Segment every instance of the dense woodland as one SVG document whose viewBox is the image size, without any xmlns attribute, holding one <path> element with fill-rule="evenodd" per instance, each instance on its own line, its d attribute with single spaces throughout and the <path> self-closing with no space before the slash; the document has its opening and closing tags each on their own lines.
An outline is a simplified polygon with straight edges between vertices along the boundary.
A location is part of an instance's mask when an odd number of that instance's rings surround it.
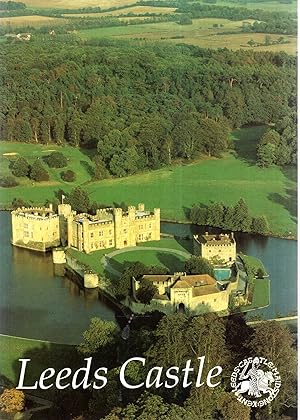
<svg viewBox="0 0 300 420">
<path fill-rule="evenodd" d="M 218 156 L 233 144 L 229 141 L 230 129 L 253 123 L 271 124 L 276 134 L 276 152 L 278 162 L 274 158 L 272 163 L 284 164 L 295 163 L 296 143 L 295 123 L 296 115 L 295 85 L 296 81 L 296 59 L 283 53 L 257 53 L 252 51 L 208 50 L 192 46 L 143 45 L 138 47 L 125 41 L 92 41 L 84 43 L 71 36 L 58 37 L 54 39 L 47 35 L 27 43 L 3 44 L 1 52 L 1 139 L 11 141 L 64 144 L 95 150 L 96 178 L 100 179 L 108 175 L 123 176 L 147 169 L 155 169 L 178 160 L 191 160 L 201 155 Z"/>
<path fill-rule="evenodd" d="M 66 357 L 73 373 L 80 366 L 84 366 L 83 357 L 93 357 L 92 372 L 102 366 L 108 367 L 107 384 L 103 389 L 73 390 L 69 388 L 58 391 L 53 399 L 53 406 L 47 413 L 47 420 L 119 420 L 123 419 L 146 420 L 197 420 L 202 419 L 217 420 L 266 420 L 291 420 L 296 418 L 296 376 L 297 357 L 294 340 L 291 334 L 283 324 L 278 322 L 264 322 L 254 327 L 246 324 L 244 317 L 240 315 L 222 318 L 213 313 L 190 318 L 181 313 L 165 316 L 156 311 L 142 316 L 135 316 L 130 327 L 130 335 L 128 340 L 122 340 L 120 331 L 114 323 L 93 318 L 76 355 L 74 350 L 67 349 L 68 354 L 58 354 L 63 364 Z M 282 384 L 279 394 L 271 404 L 263 408 L 250 408 L 238 402 L 230 387 L 230 376 L 235 366 L 245 358 L 254 356 L 262 353 L 268 360 L 273 361 L 281 375 Z M 135 385 L 145 382 L 147 373 L 154 367 L 163 367 L 162 374 L 157 368 L 152 371 L 151 379 L 152 387 L 146 390 L 144 386 L 137 389 L 127 389 L 121 385 L 118 377 L 120 365 L 132 357 L 143 357 L 147 360 L 145 367 L 139 362 L 133 362 L 126 368 L 126 379 L 129 384 Z M 212 377 L 212 383 L 222 382 L 217 386 L 210 389 L 206 384 L 206 378 L 209 370 L 218 364 L 224 369 L 220 377 Z M 198 357 L 206 356 L 201 379 L 202 386 L 196 389 L 195 385 L 199 364 Z M 183 387 L 184 368 L 187 360 L 191 360 L 191 366 L 195 370 L 189 373 L 188 379 L 189 387 Z M 179 368 L 178 373 L 173 370 L 170 377 L 166 377 L 166 369 L 174 365 Z M 167 388 L 158 384 L 166 382 L 170 385 L 174 385 L 174 375 L 179 381 L 178 386 Z M 25 356 L 29 358 L 35 354 L 30 351 Z M 46 357 L 49 350 L 44 349 Z M 103 383 L 98 381 L 99 386 Z"/>
</svg>

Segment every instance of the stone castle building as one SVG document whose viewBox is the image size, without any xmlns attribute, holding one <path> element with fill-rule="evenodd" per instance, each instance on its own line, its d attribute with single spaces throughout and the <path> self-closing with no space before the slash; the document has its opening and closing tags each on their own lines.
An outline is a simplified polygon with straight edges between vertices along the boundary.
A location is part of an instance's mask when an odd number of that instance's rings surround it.
<svg viewBox="0 0 300 420">
<path fill-rule="evenodd" d="M 229 299 L 231 292 L 237 288 L 237 281 L 220 284 L 214 278 L 207 274 L 197 274 L 189 275 L 184 272 L 180 273 L 174 273 L 174 275 L 143 275 L 140 281 L 133 278 L 133 285 L 134 291 L 137 291 L 142 280 L 146 279 L 157 287 L 158 292 L 153 299 L 161 304 L 167 305 L 171 304 L 174 309 L 186 309 L 199 313 L 209 311 L 220 312 L 228 309 Z"/>
<path fill-rule="evenodd" d="M 194 235 L 193 239 L 194 241 L 194 251 L 195 255 L 199 255 L 204 258 L 216 264 L 225 264 L 230 265 L 234 263 L 236 259 L 236 242 L 233 233 L 229 234 L 218 234 L 218 235 L 205 233 L 204 235 Z"/>
<path fill-rule="evenodd" d="M 12 244 L 18 246 L 40 251 L 44 251 L 60 245 L 72 247 L 84 252 L 89 253 L 99 249 L 132 247 L 140 242 L 160 240 L 160 209 L 155 208 L 153 212 L 146 211 L 143 204 L 139 204 L 137 208 L 129 206 L 126 212 L 119 208 L 112 208 L 98 209 L 95 215 L 85 213 L 77 214 L 69 204 L 59 204 L 57 215 L 53 210 L 52 205 L 45 207 L 22 208 L 12 211 Z"/>
</svg>

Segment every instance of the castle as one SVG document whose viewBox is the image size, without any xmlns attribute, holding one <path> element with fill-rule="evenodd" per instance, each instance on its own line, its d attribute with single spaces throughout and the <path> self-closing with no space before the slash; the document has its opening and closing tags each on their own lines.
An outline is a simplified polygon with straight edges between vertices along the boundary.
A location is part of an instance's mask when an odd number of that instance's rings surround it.
<svg viewBox="0 0 300 420">
<path fill-rule="evenodd" d="M 69 204 L 58 204 L 58 213 L 55 213 L 51 204 L 47 207 L 40 207 L 22 208 L 12 211 L 12 241 L 13 245 L 44 252 L 48 250 L 61 245 L 75 248 L 86 253 L 90 253 L 99 249 L 132 247 L 140 242 L 160 240 L 160 209 L 155 208 L 153 212 L 145 210 L 144 204 L 140 203 L 137 207 L 129 206 L 126 212 L 119 208 L 112 208 L 98 209 L 95 215 L 84 213 L 77 214 Z"/>
<path fill-rule="evenodd" d="M 214 312 L 224 311 L 228 309 L 230 295 L 232 291 L 236 289 L 238 282 L 236 278 L 232 281 L 221 283 L 216 280 L 208 274 L 194 274 L 190 275 L 182 272 L 171 275 L 143 275 L 140 281 L 133 278 L 133 289 L 134 293 L 138 290 L 142 281 L 147 280 L 157 287 L 158 292 L 154 297 L 154 302 L 159 302 L 160 305 L 166 305 L 171 304 L 174 309 L 178 309 L 182 308 L 197 312 L 206 311 L 216 311 Z"/>
<path fill-rule="evenodd" d="M 221 265 L 225 264 L 230 265 L 236 260 L 236 242 L 233 233 L 229 234 L 221 234 L 217 235 L 206 232 L 204 235 L 193 235 L 194 245 L 194 251 L 195 255 L 199 255 L 204 258 L 217 265 Z"/>
</svg>

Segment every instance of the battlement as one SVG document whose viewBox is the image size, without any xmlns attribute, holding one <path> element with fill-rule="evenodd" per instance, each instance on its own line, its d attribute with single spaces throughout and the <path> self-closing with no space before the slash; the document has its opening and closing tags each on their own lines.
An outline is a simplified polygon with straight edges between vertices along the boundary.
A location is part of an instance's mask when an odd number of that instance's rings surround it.
<svg viewBox="0 0 300 420">
<path fill-rule="evenodd" d="M 37 219 L 37 220 L 41 219 L 45 219 L 49 218 L 58 217 L 58 216 L 53 210 L 52 204 L 50 204 L 49 207 L 28 207 L 30 208 L 22 207 L 12 211 L 11 214 L 16 218 L 26 218 Z"/>
<path fill-rule="evenodd" d="M 160 239 L 160 209 L 156 209 L 152 212 L 145 210 L 144 203 L 139 203 L 137 207 L 129 205 L 127 211 L 120 208 L 114 208 L 110 207 L 97 209 L 95 215 L 83 212 L 78 214 L 72 210 L 71 205 L 66 203 L 62 203 L 58 205 L 58 213 L 54 212 L 51 204 L 47 207 L 35 207 L 27 208 L 23 207 L 16 210 L 12 211 L 12 222 L 13 244 L 27 243 L 29 240 L 40 244 L 37 249 L 47 249 L 46 243 L 55 243 L 55 246 L 70 246 L 87 253 L 100 249 L 113 247 L 120 248 L 135 246 L 138 242 L 142 242 Z M 139 223 L 139 221 L 151 221 L 151 223 Z M 30 219 L 29 223 L 26 222 Z"/>
</svg>

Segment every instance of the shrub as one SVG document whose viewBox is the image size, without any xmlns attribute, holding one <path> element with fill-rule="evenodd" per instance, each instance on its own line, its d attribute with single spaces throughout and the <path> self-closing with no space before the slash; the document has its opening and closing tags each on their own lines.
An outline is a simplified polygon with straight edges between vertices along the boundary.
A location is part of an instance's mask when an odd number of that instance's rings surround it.
<svg viewBox="0 0 300 420">
<path fill-rule="evenodd" d="M 64 153 L 58 152 L 57 151 L 52 153 L 51 154 L 44 157 L 45 162 L 47 163 L 49 167 L 56 168 L 62 168 L 66 166 L 67 166 L 68 162 L 66 157 L 62 154 Z"/>
<path fill-rule="evenodd" d="M 30 173 L 30 179 L 34 180 L 38 182 L 42 181 L 46 181 L 49 180 L 49 175 L 48 173 L 41 163 L 39 159 L 36 159 L 33 164 Z"/>
<path fill-rule="evenodd" d="M 12 388 L 13 389 L 5 389 L 1 395 L 0 398 L 0 410 L 9 413 L 19 412 L 23 410 L 25 406 L 25 395 L 23 391 Z"/>
<path fill-rule="evenodd" d="M 0 186 L 6 188 L 15 187 L 19 185 L 18 181 L 13 177 L 11 176 L 6 176 L 1 178 L 0 179 Z"/>
<path fill-rule="evenodd" d="M 27 205 L 27 204 L 23 199 L 19 198 L 14 198 L 12 201 L 12 205 L 13 209 L 16 209 L 22 207 L 26 207 Z"/>
<path fill-rule="evenodd" d="M 13 175 L 17 177 L 23 177 L 28 176 L 29 170 L 30 170 L 30 166 L 26 159 L 22 157 L 20 157 L 13 163 L 11 171 Z"/>
<path fill-rule="evenodd" d="M 61 177 L 64 181 L 69 182 L 74 182 L 76 178 L 76 176 L 75 172 L 71 170 L 69 170 L 61 172 Z"/>
</svg>

